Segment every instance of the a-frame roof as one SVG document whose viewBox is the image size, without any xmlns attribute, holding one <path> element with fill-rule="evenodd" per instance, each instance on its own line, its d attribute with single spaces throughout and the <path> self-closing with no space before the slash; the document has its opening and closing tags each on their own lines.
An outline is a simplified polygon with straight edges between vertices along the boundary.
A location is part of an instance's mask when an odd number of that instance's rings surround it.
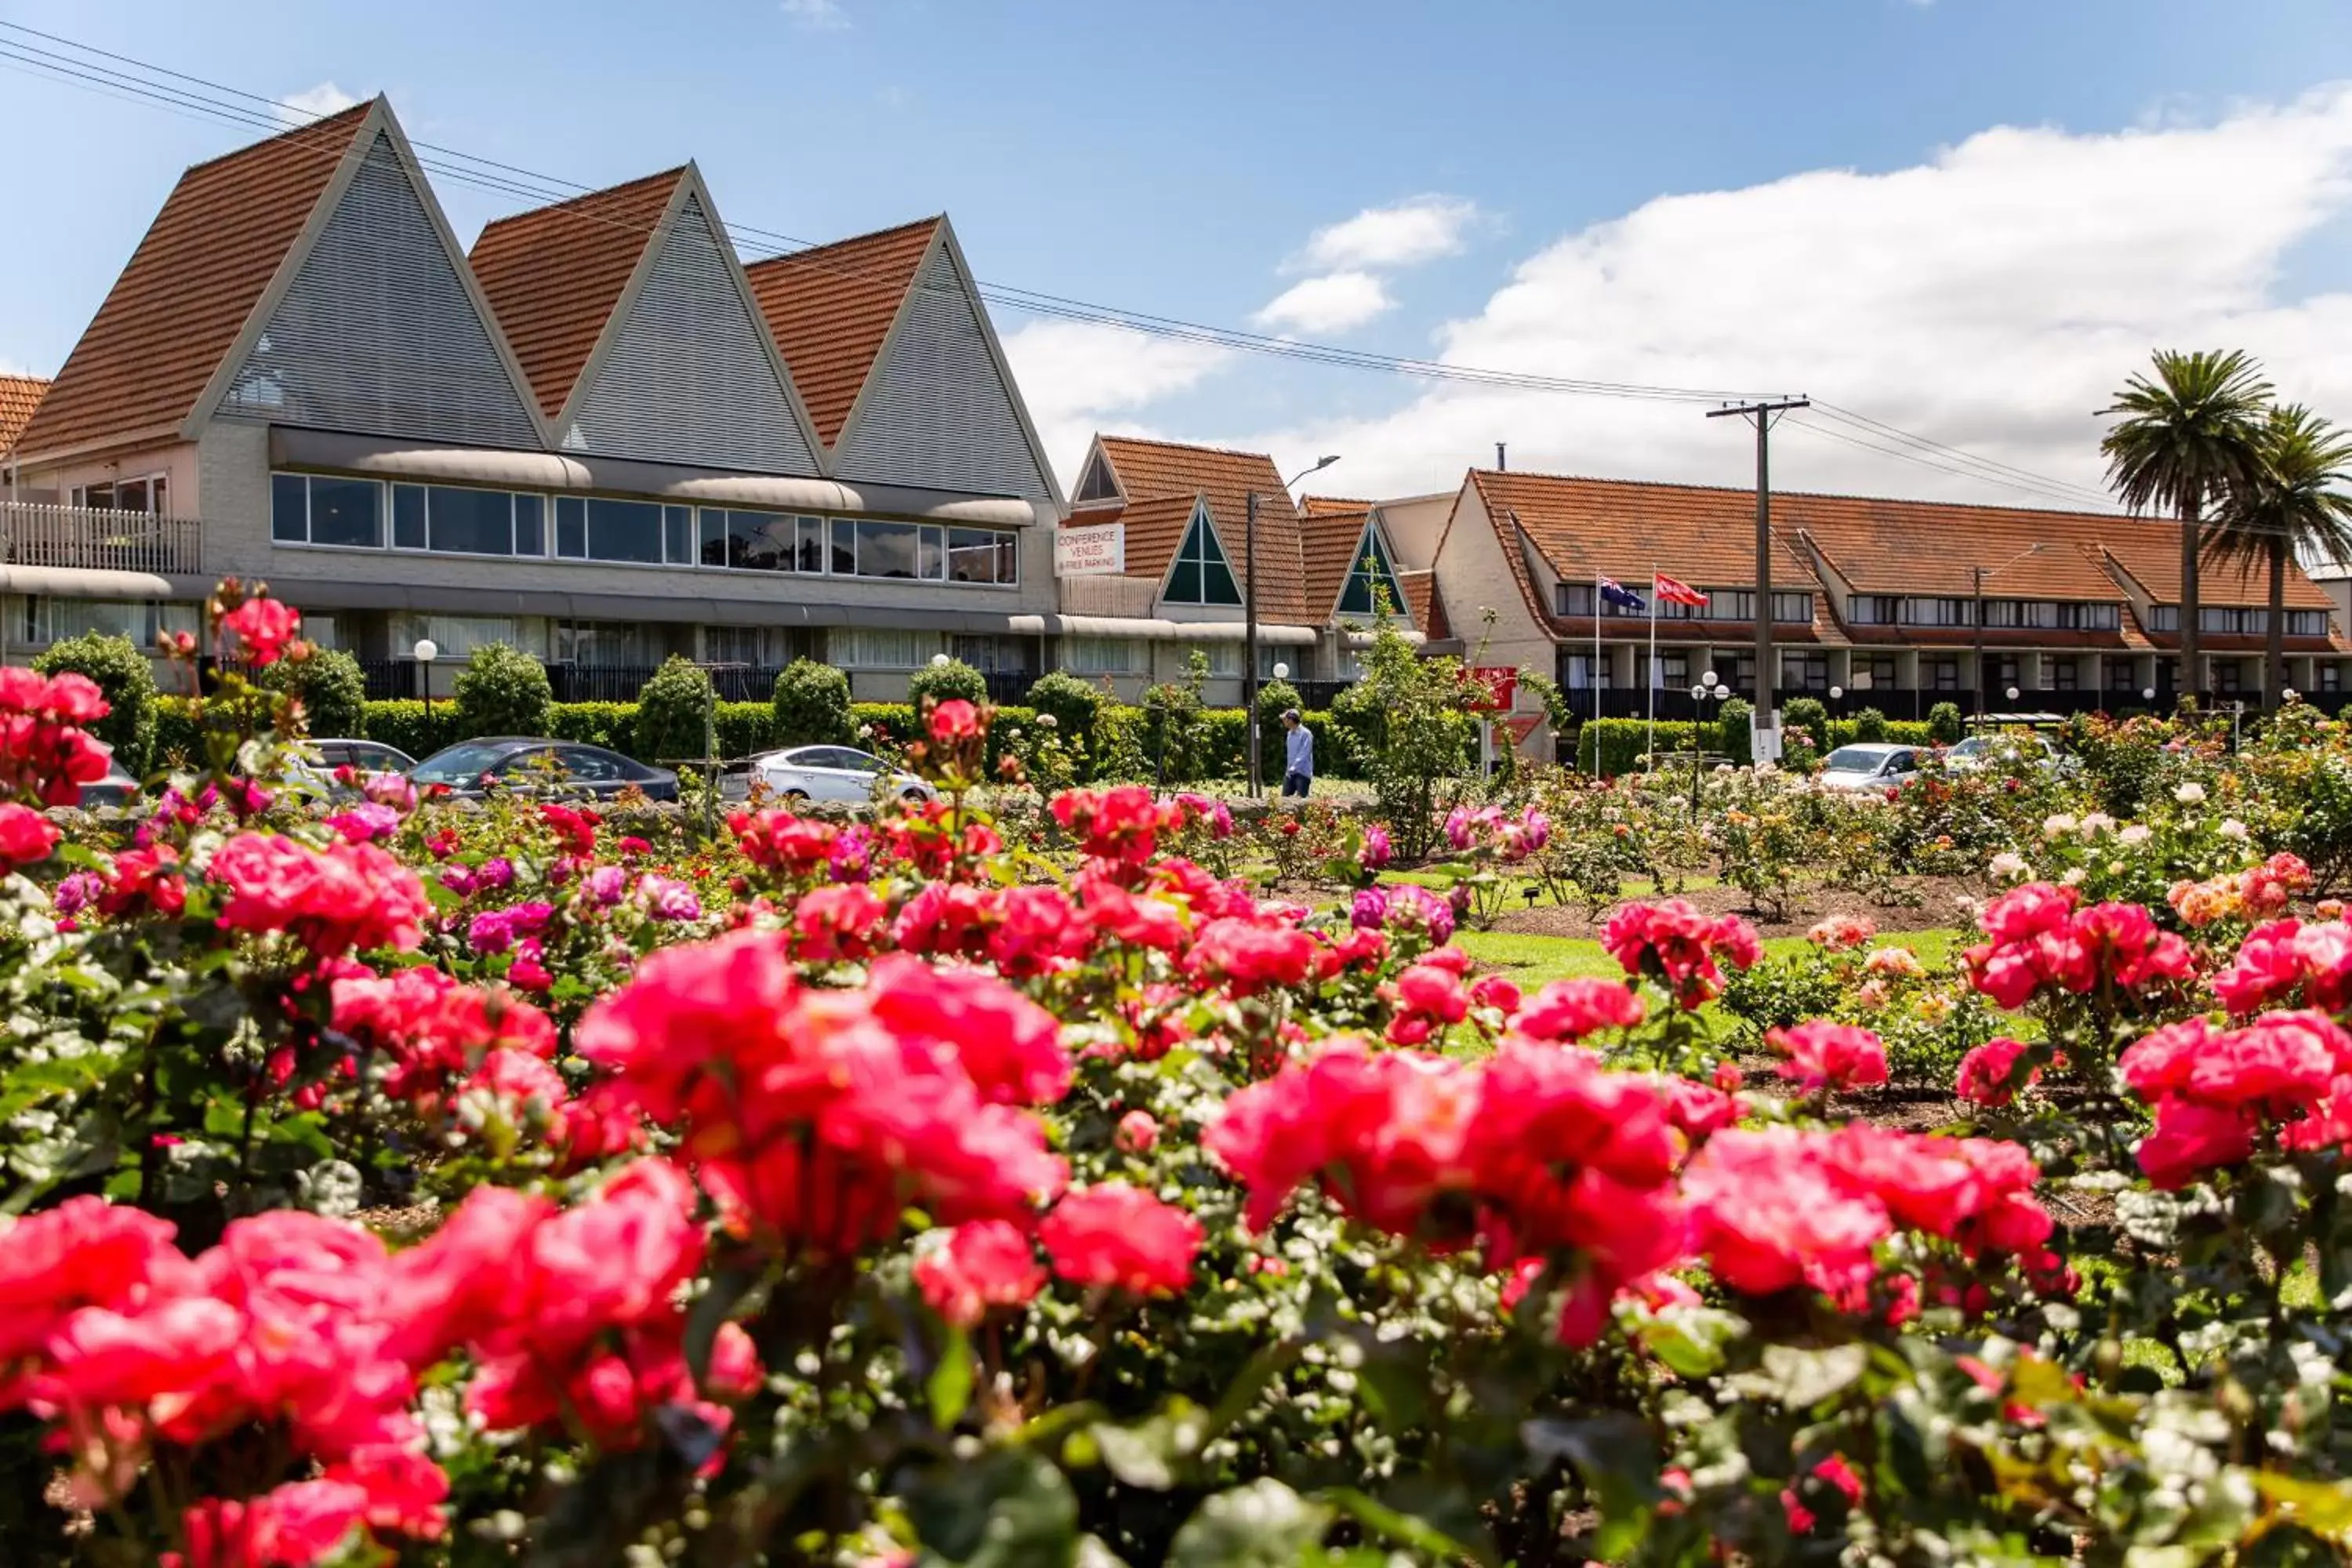
<svg viewBox="0 0 2352 1568">
<path fill-rule="evenodd" d="M 189 420 L 309 225 L 320 202 L 366 130 L 389 114 L 381 98 L 195 166 L 185 171 L 36 411 L 18 445 L 26 457 L 62 452 L 110 440 L 173 430 Z"/>
<path fill-rule="evenodd" d="M 1305 592 L 1309 610 L 1318 610 L 1326 618 L 1335 614 L 1367 529 L 1372 525 L 1370 508 L 1346 512 L 1324 508 L 1305 518 L 1299 525 L 1305 572 Z"/>
<path fill-rule="evenodd" d="M 15 447 L 17 437 L 29 422 L 51 383 L 45 378 L 0 374 L 0 453 L 9 452 Z"/>
<path fill-rule="evenodd" d="M 818 437 L 829 450 L 836 445 L 903 305 L 939 236 L 945 218 L 932 216 L 900 226 L 756 262 L 744 268 L 758 303 L 794 380 Z"/>
<path fill-rule="evenodd" d="M 596 346 L 607 331 L 629 282 L 635 276 L 689 170 L 684 165 L 555 205 L 493 221 L 477 238 L 468 260 L 548 418 L 556 418 L 570 403 Z"/>
<path fill-rule="evenodd" d="M 1245 581 L 1244 537 L 1250 493 L 1259 495 L 1257 525 L 1258 613 L 1263 619 L 1316 625 L 1328 618 L 1328 609 L 1318 612 L 1308 602 L 1298 513 L 1270 456 L 1137 437 L 1097 435 L 1097 445 L 1128 499 L 1130 518 L 1142 498 L 1196 493 L 1205 498 L 1237 581 Z M 1132 530 L 1129 543 L 1129 574 L 1139 574 Z M 1073 521 L 1098 521 L 1080 512 Z"/>
</svg>

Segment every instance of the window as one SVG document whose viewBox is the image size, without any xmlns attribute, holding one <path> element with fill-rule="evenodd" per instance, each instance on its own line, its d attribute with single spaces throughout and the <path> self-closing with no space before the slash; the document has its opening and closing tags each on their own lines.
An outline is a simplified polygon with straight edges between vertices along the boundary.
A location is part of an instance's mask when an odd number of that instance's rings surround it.
<svg viewBox="0 0 2352 1568">
<path fill-rule="evenodd" d="M 702 633 L 704 660 L 709 663 L 764 668 L 783 663 L 782 628 L 753 626 L 707 626 Z"/>
<path fill-rule="evenodd" d="M 1782 687 L 1799 689 L 1809 691 L 1826 690 L 1828 684 L 1827 655 L 1818 652 L 1782 653 L 1780 683 Z"/>
<path fill-rule="evenodd" d="M 1586 582 L 1574 584 L 1563 583 L 1557 585 L 1558 613 L 1563 616 L 1588 617 L 1592 616 L 1596 593 L 1595 584 Z M 1603 616 L 1612 617 L 1625 617 L 1637 614 L 1626 607 L 1602 599 L 1601 603 Z M 1703 614 L 1675 605 L 1661 604 L 1658 607 L 1661 617 Z"/>
<path fill-rule="evenodd" d="M 2051 689 L 2072 692 L 2079 689 L 2080 672 L 2078 660 L 2072 658 L 2058 658 L 2048 661 L 2046 668 Z"/>
<path fill-rule="evenodd" d="M 516 494 L 513 498 L 513 523 L 514 552 L 520 556 L 542 556 L 547 552 L 543 498 L 533 494 Z"/>
<path fill-rule="evenodd" d="M 563 558 L 584 559 L 588 553 L 586 511 L 586 500 L 577 497 L 558 497 L 555 501 L 557 543 L 556 554 Z"/>
<path fill-rule="evenodd" d="M 1809 592 L 1776 592 L 1771 595 L 1772 617 L 1775 622 L 1810 625 L 1813 619 L 1812 596 Z"/>
<path fill-rule="evenodd" d="M 635 668 L 657 664 L 664 655 L 657 636 L 644 624 L 593 621 L 561 621 L 555 627 L 555 659 L 594 668 Z"/>
<path fill-rule="evenodd" d="M 513 523 L 513 497 L 506 492 L 434 487 L 426 491 L 428 548 L 434 552 L 503 555 L 514 553 Z"/>
<path fill-rule="evenodd" d="M 1992 658 L 1991 665 L 1994 690 L 2003 692 L 2011 686 L 2022 688 L 2021 677 L 2021 662 L 2015 656 L 2001 656 Z"/>
<path fill-rule="evenodd" d="M 1118 495 L 1107 461 L 1098 450 L 1090 458 L 1072 500 L 1078 502 L 1114 500 Z"/>
<path fill-rule="evenodd" d="M 2132 661 L 2126 659 L 2111 659 L 2106 662 L 2105 672 L 2106 690 L 2126 692 L 2139 689 Z"/>
<path fill-rule="evenodd" d="M 663 508 L 653 503 L 590 497 L 586 502 L 587 558 L 597 561 L 660 564 L 663 560 Z"/>
<path fill-rule="evenodd" d="M 1132 676 L 1144 674 L 1149 667 L 1149 645 L 1137 639 L 1102 637 L 1063 637 L 1058 643 L 1062 668 L 1080 676 Z"/>
<path fill-rule="evenodd" d="M 956 636 L 951 640 L 950 655 L 958 660 L 985 673 L 1027 671 L 1030 667 L 1030 639 L 983 635 L 980 636 Z"/>
<path fill-rule="evenodd" d="M 2317 690 L 2334 692 L 2343 689 L 2342 668 L 2338 662 L 2324 661 L 2317 664 L 2315 670 L 2317 680 Z"/>
<path fill-rule="evenodd" d="M 286 543 L 376 548 L 383 543 L 382 526 L 382 485 L 374 480 L 321 476 L 274 475 L 272 479 L 272 538 L 277 542 Z"/>
<path fill-rule="evenodd" d="M 2083 603 L 2045 600 L 2000 599 L 1985 601 L 1986 625 L 1989 628 L 2085 630 L 2115 630 L 2119 623 L 2118 606 L 2111 603 Z"/>
<path fill-rule="evenodd" d="M 157 515 L 167 513 L 168 477 L 162 473 L 76 487 L 72 490 L 72 505 L 82 508 Z"/>
<path fill-rule="evenodd" d="M 976 529 L 950 528 L 945 531 L 948 580 L 954 583 L 1012 585 L 1019 582 L 1018 536 L 1014 533 Z"/>
<path fill-rule="evenodd" d="M 1238 642 L 1219 642 L 1186 645 L 1171 650 L 1174 656 L 1171 667 L 1171 679 L 1182 679 L 1190 674 L 1192 654 L 1198 652 L 1205 659 L 1209 675 L 1213 678 L 1237 679 L 1243 674 L 1243 647 Z"/>
<path fill-rule="evenodd" d="M 1383 603 L 1391 614 L 1404 614 L 1404 601 L 1377 530 L 1368 523 L 1339 602 L 1339 614 L 1370 616 L 1375 613 L 1375 602 Z"/>
<path fill-rule="evenodd" d="M 925 666 L 941 648 L 938 633 L 887 628 L 858 628 L 832 634 L 827 642 L 833 662 L 845 668 L 875 669 L 912 669 Z"/>
<path fill-rule="evenodd" d="M 2240 661 L 2232 659 L 2218 659 L 2212 663 L 2213 689 L 2221 695 L 2234 696 L 2245 689 L 2242 683 L 2242 669 Z"/>
<path fill-rule="evenodd" d="M 942 581 L 945 575 L 944 531 L 937 526 L 859 520 L 835 519 L 832 526 L 833 572 L 844 575 Z"/>
<path fill-rule="evenodd" d="M 824 521 L 820 518 L 708 508 L 700 509 L 698 563 L 704 566 L 767 571 L 821 573 L 824 569 Z"/>
<path fill-rule="evenodd" d="M 1170 603 L 1241 605 L 1242 595 L 1204 510 L 1197 508 L 1171 570 L 1165 598 Z"/>
<path fill-rule="evenodd" d="M 123 637 L 143 649 L 152 647 L 159 632 L 198 632 L 201 626 L 201 607 L 192 604 L 95 600 L 28 595 L 22 602 L 24 609 L 21 641 L 42 645 L 89 634 Z"/>
<path fill-rule="evenodd" d="M 1960 659 L 1956 656 L 1948 655 L 1921 658 L 1920 671 L 1923 689 L 1937 691 L 1957 691 L 1962 689 Z"/>
<path fill-rule="evenodd" d="M 1854 595 L 1850 602 L 1849 621 L 1860 625 L 1893 625 L 1898 623 L 1902 601 L 1900 596 L 1879 595 Z"/>
<path fill-rule="evenodd" d="M 335 648 L 340 647 L 335 617 L 331 615 L 306 614 L 301 618 L 300 630 L 303 638 L 320 648 Z"/>
<path fill-rule="evenodd" d="M 2147 617 L 2149 629 L 2160 632 L 2178 632 L 2179 628 L 2179 605 L 2152 605 Z"/>
<path fill-rule="evenodd" d="M 1581 652 L 1564 652 L 1562 685 L 1571 689 L 1591 689 L 1594 687 L 1596 668 L 1599 675 L 1598 684 L 1605 689 L 1610 684 L 1612 660 L 1605 655 L 1596 663 L 1591 650 Z"/>
<path fill-rule="evenodd" d="M 2325 637 L 2327 630 L 2328 612 L 2316 610 L 2292 610 L 2287 612 L 2287 635 L 2296 637 Z"/>
<path fill-rule="evenodd" d="M 1635 651 L 1636 684 L 1645 686 L 1653 684 L 1668 690 L 1685 689 L 1696 682 L 1691 671 L 1690 656 L 1685 650 L 1663 650 L 1656 657 L 1657 676 L 1654 683 L 1650 677 L 1651 660 L 1646 648 Z"/>
<path fill-rule="evenodd" d="M 1973 624 L 1973 601 L 1968 598 L 1911 596 L 1901 599 L 1898 607 L 1898 624 L 1916 626 L 1966 626 Z"/>
<path fill-rule="evenodd" d="M 525 647 L 517 620 L 508 617 L 426 615 L 416 618 L 420 637 L 435 641 L 439 660 L 462 661 L 478 647 L 496 644 L 520 648 Z"/>
</svg>

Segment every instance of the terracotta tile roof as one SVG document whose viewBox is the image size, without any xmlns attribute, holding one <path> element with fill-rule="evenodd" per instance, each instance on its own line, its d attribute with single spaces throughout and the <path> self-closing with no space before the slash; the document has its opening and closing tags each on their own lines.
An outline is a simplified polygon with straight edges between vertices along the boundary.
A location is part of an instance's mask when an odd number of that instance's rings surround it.
<svg viewBox="0 0 2352 1568">
<path fill-rule="evenodd" d="M 829 449 L 835 444 L 944 219 L 935 216 L 894 228 L 760 261 L 745 268 L 754 294 L 821 438 Z"/>
<path fill-rule="evenodd" d="M 1336 510 L 1316 513 L 1311 510 L 1299 525 L 1304 568 L 1305 599 L 1310 613 L 1318 621 L 1328 620 L 1335 612 L 1370 512 L 1360 510 L 1352 513 Z"/>
<path fill-rule="evenodd" d="M 19 433 L 26 427 L 51 383 L 44 378 L 0 374 L 0 453 L 12 449 Z"/>
<path fill-rule="evenodd" d="M 1062 526 L 1076 527 L 1119 521 L 1125 524 L 1124 552 L 1125 575 L 1148 579 L 1156 584 L 1164 578 L 1181 543 L 1198 499 L 1197 494 L 1188 493 L 1140 499 L 1121 509 L 1096 507 L 1069 517 Z"/>
<path fill-rule="evenodd" d="M 467 259 L 503 331 L 511 345 L 544 414 L 551 417 L 563 410 L 687 171 L 683 166 L 553 205 L 492 221 L 478 237 Z"/>
<path fill-rule="evenodd" d="M 189 169 L 182 175 L 22 434 L 19 449 L 29 456 L 182 423 L 188 417 L 300 234 L 374 104 L 365 103 Z"/>
<path fill-rule="evenodd" d="M 2178 604 L 2181 593 L 2179 534 L 2172 525 L 2142 521 L 2129 525 L 2139 531 L 2116 531 L 2105 542 L 2107 554 L 2158 604 Z M 2207 560 L 2201 564 L 2199 576 L 2200 604 L 2217 606 L 2263 606 L 2268 605 L 2267 563 L 2245 567 L 2239 563 Z M 2292 608 L 2327 609 L 2333 603 L 2291 557 L 2285 575 L 2285 604 Z"/>
<path fill-rule="evenodd" d="M 1412 572 L 1402 571 L 1397 573 L 1398 583 L 1406 602 L 1406 607 L 1414 626 L 1430 641 L 1446 640 L 1453 636 L 1437 587 L 1435 574 L 1431 569 Z"/>
<path fill-rule="evenodd" d="M 1305 625 L 1321 624 L 1328 616 L 1308 609 L 1297 513 L 1269 456 L 1135 437 L 1101 436 L 1097 438 L 1123 490 L 1130 499 L 1195 492 L 1207 497 L 1218 532 L 1237 580 L 1243 579 L 1247 496 L 1254 489 L 1259 494 L 1257 552 L 1259 564 L 1258 611 L 1261 619 Z M 1136 548 L 1130 535 L 1129 562 Z"/>
<path fill-rule="evenodd" d="M 1371 500 L 1316 496 L 1307 496 L 1300 499 L 1299 505 L 1303 514 L 1310 518 L 1352 512 L 1361 513 L 1369 510 L 1375 504 Z"/>
</svg>

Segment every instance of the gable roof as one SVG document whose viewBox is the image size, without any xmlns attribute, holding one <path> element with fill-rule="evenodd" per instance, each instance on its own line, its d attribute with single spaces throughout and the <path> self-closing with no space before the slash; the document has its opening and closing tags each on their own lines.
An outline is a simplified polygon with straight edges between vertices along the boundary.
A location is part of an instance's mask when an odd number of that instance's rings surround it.
<svg viewBox="0 0 2352 1568">
<path fill-rule="evenodd" d="M 1311 513 L 1299 524 L 1304 570 L 1304 592 L 1309 609 L 1319 609 L 1324 619 L 1334 614 L 1370 519 L 1369 508 L 1355 511 L 1328 510 Z"/>
<path fill-rule="evenodd" d="M 1138 498 L 1198 494 L 1206 500 L 1234 574 L 1246 589 L 1244 539 L 1248 495 L 1255 490 L 1259 496 L 1256 550 L 1258 569 L 1257 608 L 1261 619 L 1314 625 L 1328 618 L 1309 609 L 1298 515 L 1270 456 L 1129 437 L 1097 436 L 1097 441 L 1129 500 L 1129 514 L 1132 517 Z M 1130 574 L 1145 574 L 1137 563 L 1133 531 L 1128 545 Z M 1165 558 L 1153 570 L 1164 574 Z"/>
<path fill-rule="evenodd" d="M 23 432 L 19 446 L 26 455 L 50 453 L 185 424 L 307 227 L 336 174 L 383 104 L 380 98 L 192 167 L 182 175 Z"/>
<path fill-rule="evenodd" d="M 756 262 L 745 268 L 755 298 L 794 381 L 820 440 L 830 449 L 837 443 L 860 392 L 870 378 L 883 344 L 940 233 L 945 218 L 935 216 L 899 226 Z"/>
<path fill-rule="evenodd" d="M 1115 521 L 1124 523 L 1124 576 L 1148 579 L 1157 584 L 1164 580 L 1202 498 L 1193 492 L 1147 498 L 1122 508 L 1097 506 L 1071 514 L 1061 525 L 1066 527 L 1089 527 Z"/>
<path fill-rule="evenodd" d="M 1298 503 L 1303 515 L 1310 517 L 1367 512 L 1376 503 L 1368 499 L 1314 496 L 1301 497 Z"/>
<path fill-rule="evenodd" d="M 1418 571 L 1400 571 L 1395 574 L 1414 626 L 1432 643 L 1450 639 L 1453 634 L 1437 585 L 1434 570 L 1424 569 Z"/>
<path fill-rule="evenodd" d="M 681 166 L 557 204 L 495 220 L 478 235 L 467 259 L 529 381 L 543 415 L 553 419 L 569 405 L 593 351 L 611 323 L 623 294 L 641 265 L 689 168 Z"/>
<path fill-rule="evenodd" d="M 0 453 L 9 452 L 14 447 L 17 437 L 30 420 L 52 382 L 43 378 L 0 374 Z"/>
</svg>

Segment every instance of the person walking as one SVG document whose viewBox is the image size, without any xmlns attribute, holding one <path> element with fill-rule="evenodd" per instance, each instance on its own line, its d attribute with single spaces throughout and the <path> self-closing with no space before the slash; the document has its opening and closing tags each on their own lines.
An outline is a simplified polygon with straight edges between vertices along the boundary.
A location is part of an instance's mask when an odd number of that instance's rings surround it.
<svg viewBox="0 0 2352 1568">
<path fill-rule="evenodd" d="M 1286 771 L 1281 792 L 1284 797 L 1306 798 L 1309 795 L 1314 772 L 1314 735 L 1304 725 L 1297 709 L 1288 709 L 1282 713 L 1281 719 L 1286 730 Z"/>
</svg>

